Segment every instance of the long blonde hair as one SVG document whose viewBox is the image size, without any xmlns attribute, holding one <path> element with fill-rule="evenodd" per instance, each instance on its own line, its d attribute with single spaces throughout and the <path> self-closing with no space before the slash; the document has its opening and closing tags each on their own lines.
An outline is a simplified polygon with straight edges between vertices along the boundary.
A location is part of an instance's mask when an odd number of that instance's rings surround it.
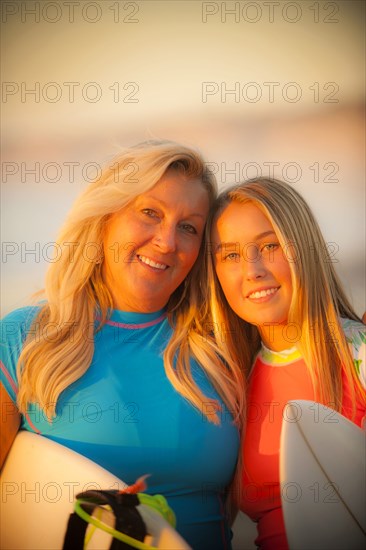
<svg viewBox="0 0 366 550">
<path fill-rule="evenodd" d="M 101 253 L 105 227 L 111 215 L 154 186 L 169 168 L 180 171 L 189 179 L 194 179 L 207 190 L 211 206 L 217 194 L 215 177 L 206 167 L 200 154 L 189 148 L 170 141 L 148 141 L 126 150 L 117 158 L 115 163 L 104 171 L 99 179 L 88 186 L 75 203 L 57 240 L 57 261 L 51 263 L 46 278 L 45 293 L 47 301 L 41 308 L 34 321 L 18 361 L 18 378 L 19 382 L 18 405 L 20 412 L 25 412 L 28 403 L 35 402 L 44 410 L 50 421 L 56 414 L 56 405 L 61 392 L 84 374 L 91 363 L 94 351 L 95 322 L 97 314 L 99 319 L 98 331 L 103 327 L 113 306 L 111 295 L 102 278 L 102 258 Z M 238 421 L 243 404 L 240 367 L 227 365 L 217 356 L 218 349 L 212 339 L 205 334 L 195 320 L 198 310 L 205 299 L 201 286 L 195 285 L 203 258 L 203 242 L 198 260 L 184 281 L 173 293 L 167 305 L 168 317 L 174 331 L 164 354 L 164 364 L 167 375 L 173 386 L 212 422 L 219 423 L 220 413 L 218 403 L 214 402 L 211 408 L 205 404 L 213 402 L 203 394 L 195 383 L 191 374 L 190 361 L 192 357 L 198 360 L 234 417 Z"/>
<path fill-rule="evenodd" d="M 301 333 L 296 345 L 303 356 L 311 377 L 315 393 L 319 401 L 341 412 L 342 407 L 342 371 L 344 371 L 350 386 L 354 415 L 356 404 L 356 396 L 364 397 L 364 393 L 354 365 L 352 356 L 340 321 L 341 317 L 360 321 L 349 302 L 334 269 L 327 244 L 310 209 L 304 200 L 290 185 L 274 179 L 259 178 L 250 180 L 224 191 L 217 199 L 209 217 L 206 228 L 206 234 L 208 265 L 208 300 L 210 304 L 210 318 L 216 331 L 216 340 L 222 354 L 241 366 L 247 377 L 261 343 L 258 329 L 240 318 L 232 311 L 221 288 L 213 266 L 210 239 L 213 224 L 222 210 L 231 202 L 243 203 L 250 202 L 262 210 L 273 226 L 283 250 L 292 252 L 288 255 L 292 278 L 293 292 L 288 317 L 288 323 L 294 323 Z"/>
</svg>

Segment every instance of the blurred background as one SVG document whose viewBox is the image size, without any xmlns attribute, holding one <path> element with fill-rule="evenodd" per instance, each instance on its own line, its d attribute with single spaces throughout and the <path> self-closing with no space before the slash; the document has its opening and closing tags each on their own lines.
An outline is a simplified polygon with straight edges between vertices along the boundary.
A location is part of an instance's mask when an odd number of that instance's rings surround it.
<svg viewBox="0 0 366 550">
<path fill-rule="evenodd" d="M 51 260 L 57 231 L 76 196 L 109 164 L 121 148 L 152 137 L 173 139 L 199 148 L 216 172 L 220 188 L 257 175 L 273 175 L 289 182 L 305 196 L 314 211 L 331 249 L 335 266 L 359 315 L 365 310 L 365 153 L 363 100 L 365 80 L 365 4 L 361 1 L 234 2 L 164 1 L 58 1 L 2 1 L 2 49 L 2 100 L 1 135 L 2 159 L 1 220 L 2 251 L 1 314 L 27 303 L 31 294 L 42 288 L 45 271 Z M 243 535 L 235 537 L 237 549 L 247 547 Z"/>
<path fill-rule="evenodd" d="M 363 96 L 365 67 L 364 48 L 364 1 L 290 2 L 106 1 L 92 2 L 2 1 L 2 115 L 1 119 L 2 171 L 1 212 L 2 253 L 1 314 L 23 304 L 27 297 L 43 286 L 44 273 L 52 257 L 57 231 L 75 197 L 123 147 L 151 137 L 174 139 L 199 148 L 214 168 L 221 187 L 258 175 L 274 175 L 291 183 L 308 199 L 332 248 L 335 264 L 358 313 L 365 311 L 364 262 L 365 238 L 365 157 Z"/>
</svg>

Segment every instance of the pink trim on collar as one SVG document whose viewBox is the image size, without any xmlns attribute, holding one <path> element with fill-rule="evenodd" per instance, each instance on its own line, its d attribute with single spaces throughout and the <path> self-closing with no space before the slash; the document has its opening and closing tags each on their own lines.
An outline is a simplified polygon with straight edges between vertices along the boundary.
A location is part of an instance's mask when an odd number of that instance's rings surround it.
<svg viewBox="0 0 366 550">
<path fill-rule="evenodd" d="M 159 317 L 150 321 L 145 323 L 135 324 L 130 324 L 118 322 L 110 320 L 106 321 L 107 326 L 108 325 L 113 326 L 120 328 L 132 330 L 139 329 L 147 328 L 155 325 L 159 323 L 167 317 L 167 313 L 164 313 Z"/>
</svg>

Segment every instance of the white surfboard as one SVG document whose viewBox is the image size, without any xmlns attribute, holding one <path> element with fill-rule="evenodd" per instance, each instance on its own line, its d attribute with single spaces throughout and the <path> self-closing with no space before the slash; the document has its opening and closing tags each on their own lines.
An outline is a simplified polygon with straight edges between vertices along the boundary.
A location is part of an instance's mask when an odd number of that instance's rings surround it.
<svg viewBox="0 0 366 550">
<path fill-rule="evenodd" d="M 1 472 L 0 482 L 1 488 L 0 537 L 1 549 L 12 550 L 62 550 L 69 515 L 74 511 L 75 494 L 91 489 L 122 489 L 127 486 L 124 482 L 94 462 L 64 446 L 39 435 L 21 430 L 17 435 Z M 141 514 L 152 536 L 149 540 L 149 545 L 168 550 L 175 548 L 181 550 L 189 550 L 189 546 L 159 513 L 144 505 L 140 505 Z M 97 528 L 88 545 L 88 550 L 103 550 L 109 548 L 112 537 Z"/>
<path fill-rule="evenodd" d="M 289 402 L 285 409 L 281 435 L 280 460 L 281 496 L 288 543 L 291 550 L 327 549 L 336 550 L 364 550 L 366 545 L 366 435 L 364 431 L 349 420 L 328 407 L 312 401 L 299 400 Z"/>
</svg>

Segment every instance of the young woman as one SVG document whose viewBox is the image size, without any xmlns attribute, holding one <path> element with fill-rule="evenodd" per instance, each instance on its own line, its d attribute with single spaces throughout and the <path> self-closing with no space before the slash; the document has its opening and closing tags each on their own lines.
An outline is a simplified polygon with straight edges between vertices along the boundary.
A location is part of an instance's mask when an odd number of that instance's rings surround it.
<svg viewBox="0 0 366 550">
<path fill-rule="evenodd" d="M 216 195 L 216 184 L 199 154 L 189 148 L 170 142 L 148 142 L 124 151 L 118 159 L 118 169 L 107 169 L 99 180 L 89 186 L 73 207 L 58 240 L 58 260 L 50 264 L 46 282 L 46 301 L 39 306 L 23 308 L 8 315 L 2 323 L 1 375 L 7 430 L 2 423 L 5 450 L 9 448 L 19 427 L 19 417 L 7 407 L 19 408 L 21 429 L 40 433 L 90 458 L 130 485 L 143 474 L 150 474 L 147 492 L 164 494 L 177 517 L 177 530 L 193 548 L 210 550 L 230 548 L 230 535 L 225 513 L 226 490 L 235 469 L 239 445 L 238 422 L 242 405 L 242 376 L 239 367 L 221 362 L 215 350 L 197 328 L 195 318 L 205 295 L 195 283 L 202 260 L 202 238 L 209 209 Z"/>
<path fill-rule="evenodd" d="M 208 224 L 207 251 L 211 322 L 218 346 L 228 359 L 242 366 L 248 378 L 248 396 L 246 424 L 243 445 L 240 508 L 258 523 L 258 537 L 255 542 L 260 548 L 275 550 L 288 549 L 281 507 L 279 480 L 279 456 L 280 434 L 284 408 L 290 399 L 314 400 L 333 408 L 361 426 L 365 415 L 365 396 L 362 386 L 365 382 L 365 358 L 366 340 L 364 328 L 348 301 L 334 270 L 330 251 L 309 208 L 301 196 L 290 186 L 277 180 L 255 179 L 225 191 L 216 202 Z"/>
</svg>

